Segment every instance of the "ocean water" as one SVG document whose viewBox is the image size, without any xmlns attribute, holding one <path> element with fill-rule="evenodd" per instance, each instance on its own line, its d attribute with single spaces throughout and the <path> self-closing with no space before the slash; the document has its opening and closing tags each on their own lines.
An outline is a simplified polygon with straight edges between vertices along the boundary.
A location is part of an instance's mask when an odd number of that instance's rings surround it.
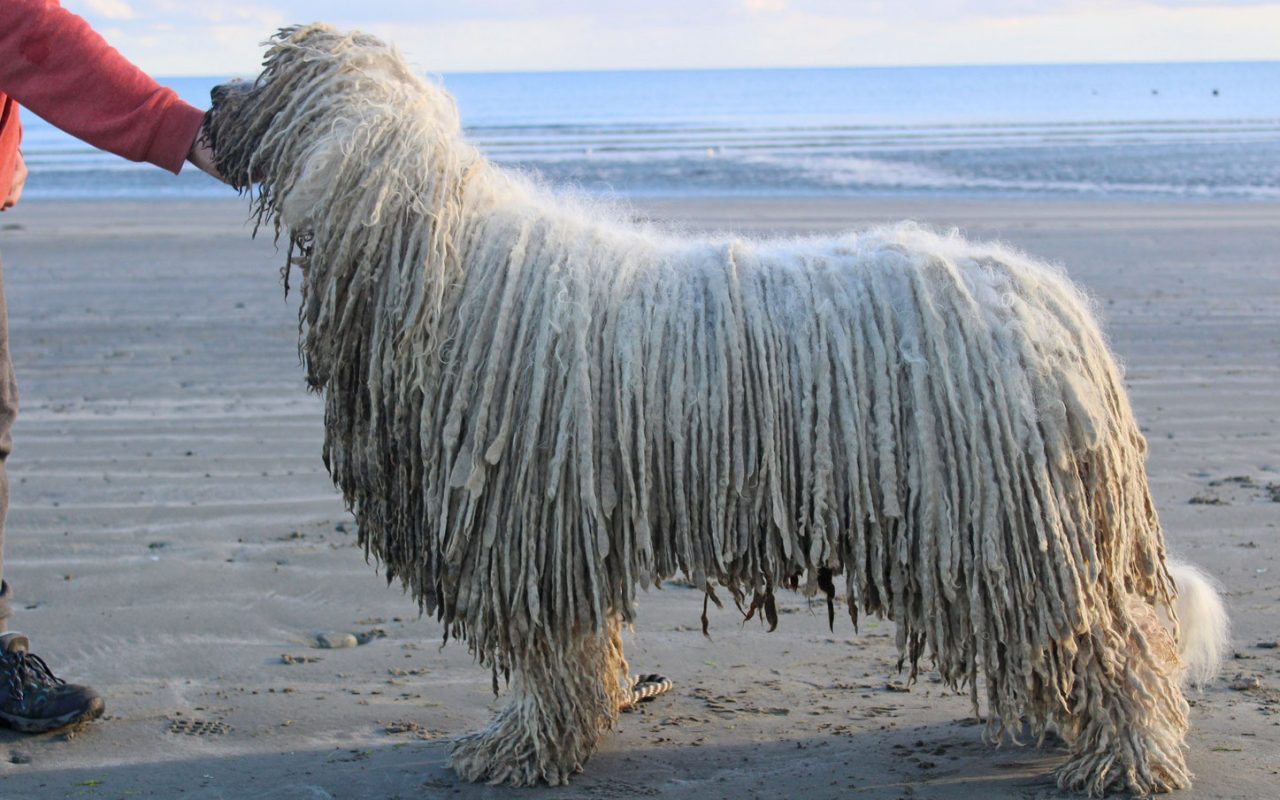
<svg viewBox="0 0 1280 800">
<path fill-rule="evenodd" d="M 590 193 L 638 196 L 902 196 L 1277 201 L 1280 193 L 1280 61 L 1228 63 L 465 74 L 435 76 L 456 96 L 467 133 L 493 160 Z M 224 195 L 228 190 L 191 169 L 178 178 L 103 154 L 27 115 L 24 150 L 31 173 L 27 198 L 156 198 Z M 165 81 L 196 106 L 207 106 L 208 90 L 223 78 L 182 78 Z"/>
</svg>

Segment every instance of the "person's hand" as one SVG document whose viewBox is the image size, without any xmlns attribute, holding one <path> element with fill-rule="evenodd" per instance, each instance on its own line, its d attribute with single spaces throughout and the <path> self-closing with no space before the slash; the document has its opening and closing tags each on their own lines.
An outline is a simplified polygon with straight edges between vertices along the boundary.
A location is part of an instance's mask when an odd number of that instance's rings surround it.
<svg viewBox="0 0 1280 800">
<path fill-rule="evenodd" d="M 0 211 L 6 211 L 15 206 L 20 199 L 28 172 L 20 150 L 16 157 L 12 182 L 8 189 L 3 203 L 0 207 Z"/>
<path fill-rule="evenodd" d="M 206 173 L 220 181 L 226 182 L 222 175 L 217 170 L 212 149 L 202 134 L 196 138 L 187 157 L 188 161 Z"/>
</svg>

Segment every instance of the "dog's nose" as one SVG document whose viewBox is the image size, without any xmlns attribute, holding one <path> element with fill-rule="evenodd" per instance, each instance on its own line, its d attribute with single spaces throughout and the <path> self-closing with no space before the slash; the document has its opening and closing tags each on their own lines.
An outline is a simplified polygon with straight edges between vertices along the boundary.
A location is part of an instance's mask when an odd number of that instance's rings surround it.
<svg viewBox="0 0 1280 800">
<path fill-rule="evenodd" d="M 211 98 L 212 102 L 215 106 L 223 102 L 230 96 L 236 94 L 241 94 L 248 91 L 251 85 L 247 80 L 236 79 L 227 83 L 216 85 L 211 91 Z"/>
</svg>

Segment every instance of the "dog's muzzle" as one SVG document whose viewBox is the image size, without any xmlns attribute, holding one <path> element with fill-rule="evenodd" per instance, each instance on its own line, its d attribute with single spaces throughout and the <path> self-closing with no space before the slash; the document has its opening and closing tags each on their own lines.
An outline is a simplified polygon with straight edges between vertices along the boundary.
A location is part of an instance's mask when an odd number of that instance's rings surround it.
<svg viewBox="0 0 1280 800">
<path fill-rule="evenodd" d="M 261 175 L 249 175 L 247 169 L 236 163 L 237 159 L 233 157 L 229 159 L 224 147 L 220 147 L 220 132 L 225 129 L 228 121 L 234 119 L 248 99 L 247 97 L 254 87 L 254 82 L 237 79 L 213 87 L 210 92 L 211 103 L 202 134 L 207 142 L 212 147 L 217 168 L 227 182 L 240 191 L 261 179 Z"/>
<path fill-rule="evenodd" d="M 212 105 L 215 109 L 232 98 L 247 93 L 252 87 L 252 83 L 245 80 L 238 79 L 216 86 L 210 91 Z"/>
</svg>

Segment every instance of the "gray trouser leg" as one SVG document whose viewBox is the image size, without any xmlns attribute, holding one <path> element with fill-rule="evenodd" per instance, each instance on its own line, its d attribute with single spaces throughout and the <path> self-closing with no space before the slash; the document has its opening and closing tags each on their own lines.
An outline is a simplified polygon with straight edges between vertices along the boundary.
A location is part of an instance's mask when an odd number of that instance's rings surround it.
<svg viewBox="0 0 1280 800">
<path fill-rule="evenodd" d="M 10 356 L 8 340 L 7 310 L 3 281 L 3 268 L 0 264 L 0 633 L 6 632 L 8 620 L 12 613 L 12 588 L 4 578 L 4 544 L 5 518 L 8 509 L 9 489 L 6 467 L 6 461 L 12 447 L 11 430 L 18 411 L 18 397 L 15 376 Z"/>
</svg>

